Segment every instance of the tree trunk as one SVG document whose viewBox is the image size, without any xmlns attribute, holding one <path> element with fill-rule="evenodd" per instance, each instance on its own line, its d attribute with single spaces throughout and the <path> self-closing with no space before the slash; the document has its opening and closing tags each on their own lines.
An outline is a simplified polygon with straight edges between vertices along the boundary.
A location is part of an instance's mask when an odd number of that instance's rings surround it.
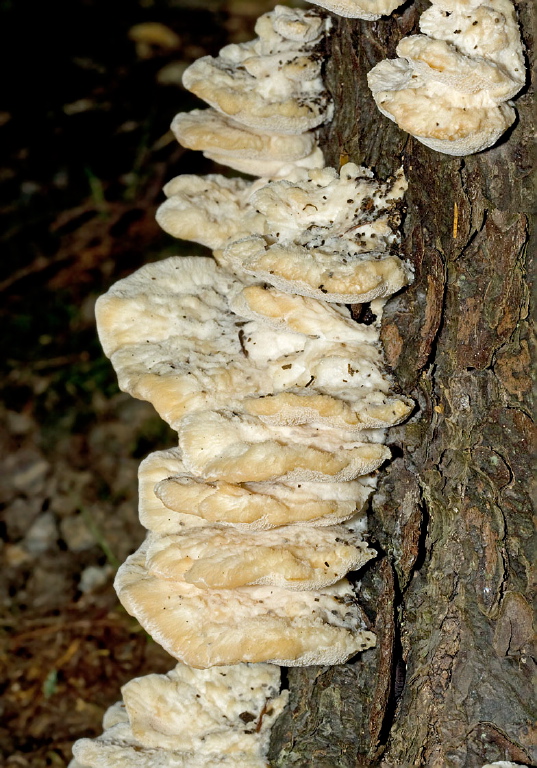
<svg viewBox="0 0 537 768">
<path fill-rule="evenodd" d="M 366 73 L 381 59 L 394 57 L 397 40 L 418 30 L 417 20 L 428 3 L 420 1 L 390 18 L 375 23 L 335 18 L 326 77 L 336 104 L 335 120 L 325 131 L 323 144 L 329 166 L 351 161 L 371 167 L 384 178 L 403 164 L 409 182 L 404 223 L 404 251 L 415 265 L 415 283 L 388 303 L 382 325 L 386 357 L 403 391 L 415 398 L 417 411 L 405 426 L 392 431 L 393 459 L 374 498 L 370 529 L 379 549 L 379 558 L 362 580 L 361 599 L 378 636 L 378 645 L 347 666 L 289 669 L 290 707 L 275 726 L 270 765 L 334 768 L 430 766 L 436 768 L 474 768 L 501 758 L 527 764 L 537 761 L 537 734 L 531 709 L 535 653 L 529 591 L 532 525 L 530 498 L 530 341 L 528 328 L 530 289 L 525 257 L 530 238 L 532 103 L 526 91 L 516 101 L 520 120 L 495 148 L 461 159 L 428 150 L 379 113 L 367 88 Z M 522 32 L 529 51 L 532 3 L 518 7 Z"/>
</svg>

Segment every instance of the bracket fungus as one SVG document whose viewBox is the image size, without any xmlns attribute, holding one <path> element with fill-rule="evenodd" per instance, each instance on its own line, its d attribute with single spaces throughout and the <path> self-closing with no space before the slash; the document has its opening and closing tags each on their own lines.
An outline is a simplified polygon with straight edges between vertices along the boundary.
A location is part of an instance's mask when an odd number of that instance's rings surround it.
<svg viewBox="0 0 537 768">
<path fill-rule="evenodd" d="M 471 154 L 493 146 L 515 120 L 516 114 L 509 100 L 524 86 L 526 76 L 523 50 L 514 7 L 509 0 L 474 0 L 470 3 L 459 0 L 432 0 L 432 6 L 423 13 L 420 19 L 421 34 L 403 38 L 395 50 L 401 58 L 379 62 L 368 75 L 368 83 L 380 111 L 425 145 L 439 152 L 458 156 Z"/>
<path fill-rule="evenodd" d="M 172 131 L 181 145 L 190 149 L 203 151 L 205 157 L 244 173 L 266 178 L 287 177 L 296 168 L 307 168 L 322 167 L 324 163 L 323 153 L 317 145 L 316 137 L 313 131 L 308 131 L 298 134 L 281 134 L 256 132 L 245 127 L 212 109 L 206 109 L 177 114 L 171 125 Z"/>
<path fill-rule="evenodd" d="M 365 508 L 376 483 L 376 470 L 390 457 L 385 430 L 409 416 L 413 402 L 396 392 L 385 365 L 379 336 L 383 301 L 413 280 L 412 267 L 398 254 L 400 206 L 407 185 L 402 170 L 386 181 L 378 181 L 370 170 L 348 163 L 339 171 L 325 167 L 312 130 L 330 117 L 331 107 L 321 79 L 321 44 L 331 22 L 322 15 L 278 6 L 257 21 L 255 41 L 225 47 L 218 58 L 204 57 L 185 72 L 185 85 L 208 102 L 211 108 L 176 117 L 172 128 L 181 142 L 235 168 L 262 177 L 252 181 L 186 174 L 168 182 L 157 219 L 173 236 L 207 245 L 215 257 L 175 257 L 150 264 L 115 284 L 96 304 L 99 337 L 125 391 L 150 402 L 178 434 L 178 447 L 148 455 L 139 469 L 139 515 L 149 534 L 141 546 L 119 569 L 114 586 L 124 607 L 180 664 L 166 676 L 148 675 L 123 688 L 124 702 L 108 710 L 101 738 L 77 742 L 73 768 L 226 765 L 247 768 L 265 767 L 269 728 L 286 703 L 288 694 L 279 692 L 279 665 L 338 664 L 377 642 L 358 600 L 359 585 L 345 576 L 362 568 L 376 554 L 365 541 Z M 370 322 L 356 322 L 346 304 L 372 302 Z"/>
<path fill-rule="evenodd" d="M 222 247 L 228 240 L 264 231 L 264 217 L 249 204 L 249 199 L 252 189 L 252 184 L 240 178 L 229 179 L 215 174 L 202 177 L 186 174 L 175 178 L 166 184 L 163 191 L 168 199 L 159 206 L 156 217 L 159 224 L 168 234 L 199 243 L 213 249 Z"/>
<path fill-rule="evenodd" d="M 307 11 L 277 5 L 274 10 L 261 16 L 256 23 L 257 39 L 224 47 L 218 57 L 207 56 L 194 62 L 184 73 L 183 85 L 210 105 L 209 109 L 180 113 L 174 118 L 171 128 L 178 141 L 187 148 L 202 151 L 207 158 L 247 174 L 265 178 L 288 178 L 301 168 L 311 169 L 324 166 L 324 155 L 317 144 L 316 128 L 331 119 L 333 108 L 322 79 L 323 42 L 331 27 L 331 18 Z M 160 221 L 168 232 L 165 220 L 171 204 L 162 208 Z"/>
<path fill-rule="evenodd" d="M 366 20 L 376 20 L 384 16 L 390 15 L 397 7 L 403 4 L 404 0 L 309 0 L 313 3 L 343 17 L 352 18 L 358 18 Z"/>
<path fill-rule="evenodd" d="M 329 526 L 353 518 L 356 524 L 361 518 L 362 511 L 375 485 L 375 478 L 369 474 L 349 482 L 250 482 L 238 484 L 221 481 L 206 482 L 187 472 L 181 459 L 181 451 L 177 448 L 151 454 L 140 464 L 139 475 L 140 521 L 149 531 L 161 534 L 177 534 L 187 527 L 193 527 L 195 523 L 191 516 L 199 517 L 201 526 L 204 521 L 247 531 L 262 530 L 304 522 L 316 526 Z"/>
<path fill-rule="evenodd" d="M 133 275 L 118 282 L 97 303 L 96 312 L 101 342 L 117 372 L 121 388 L 138 398 L 148 400 L 173 428 L 178 428 L 184 415 L 201 409 L 230 408 L 252 414 L 256 411 L 274 424 L 303 421 L 304 414 L 318 422 L 355 429 L 385 426 L 399 422 L 410 410 L 409 400 L 389 394 L 391 381 L 384 369 L 378 339 L 378 327 L 357 325 L 353 336 L 348 322 L 329 305 L 309 299 L 309 333 L 277 328 L 272 318 L 265 322 L 260 303 L 256 303 L 258 320 L 246 318 L 232 311 L 230 305 L 245 285 L 205 257 L 182 257 L 147 265 Z M 255 405 L 253 399 L 278 394 L 283 396 Z M 329 327 L 337 327 L 339 318 L 340 331 L 333 338 Z M 289 296 L 289 301 L 298 300 L 300 306 L 306 303 L 304 299 Z M 323 318 L 330 318 L 323 331 Z M 313 394 L 326 395 L 313 401 Z"/>
<path fill-rule="evenodd" d="M 104 733 L 96 740 L 80 739 L 73 749 L 76 762 L 71 763 L 72 768 L 146 768 L 153 765 L 162 768 L 206 768 L 217 764 L 229 768 L 265 768 L 270 728 L 283 709 L 288 699 L 288 691 L 280 692 L 280 673 L 277 667 L 267 664 L 241 664 L 199 670 L 180 663 L 166 675 L 150 675 L 130 681 L 122 689 L 124 703 L 118 702 L 106 712 L 103 723 Z"/>
<path fill-rule="evenodd" d="M 200 588 L 180 578 L 166 579 L 153 572 L 147 559 L 149 540 L 144 543 L 120 568 L 114 584 L 123 607 L 173 656 L 195 668 L 251 662 L 269 662 L 284 666 L 342 663 L 355 654 L 375 644 L 375 635 L 368 630 L 366 617 L 356 603 L 354 589 L 346 579 L 340 579 L 334 584 L 323 588 L 298 591 L 274 586 L 245 586 L 232 589 L 212 589 Z"/>
<path fill-rule="evenodd" d="M 217 57 L 206 56 L 194 62 L 183 74 L 184 86 L 219 112 L 248 128 L 270 134 L 302 134 L 331 119 L 333 108 L 328 98 L 321 75 L 322 58 L 317 55 L 319 45 L 331 22 L 313 13 L 276 6 L 275 10 L 260 17 L 255 28 L 258 37 L 250 42 L 225 46 Z"/>
</svg>

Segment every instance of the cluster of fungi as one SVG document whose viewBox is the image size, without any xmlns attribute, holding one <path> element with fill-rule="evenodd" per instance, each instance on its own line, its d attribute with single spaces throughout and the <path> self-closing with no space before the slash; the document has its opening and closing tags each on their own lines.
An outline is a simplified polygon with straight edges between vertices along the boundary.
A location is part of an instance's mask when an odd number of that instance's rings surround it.
<svg viewBox="0 0 537 768">
<path fill-rule="evenodd" d="M 185 72 L 184 85 L 211 107 L 176 116 L 171 128 L 181 143 L 256 179 L 185 175 L 169 181 L 157 219 L 168 233 L 210 247 L 214 257 L 176 257 L 150 264 L 115 285 L 97 303 L 98 335 L 125 391 L 149 402 L 178 434 L 178 447 L 147 456 L 139 471 L 139 515 L 149 535 L 118 571 L 115 586 L 122 605 L 179 663 L 168 675 L 147 675 L 123 686 L 123 700 L 106 712 L 103 736 L 76 742 L 72 768 L 147 768 L 151 766 L 264 768 L 272 724 L 287 704 L 288 691 L 280 689 L 280 666 L 343 663 L 376 642 L 356 598 L 359 582 L 346 576 L 361 569 L 376 554 L 364 538 L 368 500 L 375 487 L 377 470 L 390 457 L 385 430 L 408 417 L 414 404 L 396 390 L 385 366 L 379 337 L 383 303 L 412 280 L 412 267 L 400 256 L 399 209 L 407 184 L 402 171 L 382 182 L 370 170 L 348 163 L 338 171 L 325 167 L 315 130 L 332 117 L 332 106 L 322 80 L 323 45 L 331 20 L 317 13 L 278 6 L 258 20 L 254 41 L 225 47 L 217 58 L 203 57 Z M 373 18 L 394 8 L 367 0 L 344 15 Z M 480 69 L 497 65 L 492 57 Z M 423 66 L 412 64 L 424 79 Z"/>
</svg>

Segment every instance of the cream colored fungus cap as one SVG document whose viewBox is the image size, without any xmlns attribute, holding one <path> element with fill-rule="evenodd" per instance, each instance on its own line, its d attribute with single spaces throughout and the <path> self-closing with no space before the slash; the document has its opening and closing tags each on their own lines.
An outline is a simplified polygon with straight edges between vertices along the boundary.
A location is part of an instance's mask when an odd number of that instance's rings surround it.
<svg viewBox="0 0 537 768">
<path fill-rule="evenodd" d="M 236 484 L 220 481 L 206 482 L 187 472 L 182 461 L 180 449 L 152 453 L 140 464 L 139 475 L 140 521 L 145 528 L 158 534 L 177 534 L 195 526 L 192 516 L 200 517 L 199 524 L 215 523 L 232 526 L 242 531 L 261 530 L 305 522 L 314 526 L 327 526 L 349 519 L 362 511 L 375 485 L 375 478 L 368 476 L 349 482 L 306 482 L 284 483 L 267 482 Z"/>
<path fill-rule="evenodd" d="M 164 580 L 151 575 L 146 566 L 146 546 L 145 544 L 120 567 L 116 577 L 115 587 L 122 604 L 166 651 L 184 663 L 197 668 L 245 662 L 269 662 L 285 666 L 344 663 L 351 656 L 375 644 L 375 636 L 365 629 L 363 614 L 355 602 L 352 586 L 345 579 L 321 590 L 294 591 L 268 586 L 251 586 L 228 590 L 201 589 L 185 582 Z"/>
<path fill-rule="evenodd" d="M 263 67 L 250 65 L 239 70 L 231 68 L 230 63 L 222 58 L 203 57 L 192 64 L 183 74 L 183 83 L 186 88 L 221 113 L 248 127 L 268 133 L 289 134 L 300 134 L 313 129 L 332 118 L 333 108 L 328 99 L 320 73 L 320 63 L 315 64 L 307 57 L 287 53 L 264 57 Z M 270 80 L 263 89 L 259 87 L 265 75 Z"/>
<path fill-rule="evenodd" d="M 353 319 L 347 307 L 281 291 L 265 285 L 256 284 L 247 286 L 234 295 L 230 302 L 232 310 L 243 317 L 261 322 L 276 330 L 298 333 L 332 342 L 380 345 L 379 330 L 376 324 L 365 325 Z"/>
<path fill-rule="evenodd" d="M 278 179 L 282 178 L 289 179 L 296 178 L 303 169 L 309 169 L 320 168 L 324 166 L 324 156 L 320 148 L 316 147 L 311 153 L 303 158 L 293 161 L 269 160 L 244 158 L 221 154 L 217 152 L 204 152 L 205 157 L 217 163 L 226 165 L 242 173 L 269 179 Z"/>
<path fill-rule="evenodd" d="M 424 34 L 403 38 L 397 47 L 397 53 L 404 58 L 380 62 L 368 75 L 368 82 L 379 110 L 424 144 L 437 151 L 457 156 L 475 153 L 494 145 L 515 120 L 515 111 L 507 100 L 515 95 L 525 83 L 526 76 L 523 50 L 514 7 L 509 0 L 491 0 L 486 2 L 455 0 L 437 0 L 420 18 L 420 29 Z"/>
<path fill-rule="evenodd" d="M 245 401 L 245 410 L 250 414 L 259 416 L 264 422 L 277 424 L 324 423 L 349 429 L 377 428 L 392 425 L 401 421 L 411 412 L 412 401 L 404 397 L 390 397 L 386 392 L 386 388 L 375 389 L 367 388 L 367 392 L 356 398 L 356 381 L 353 375 L 341 384 L 351 384 L 350 392 L 346 392 L 342 386 L 339 399 L 305 389 L 301 391 L 290 389 L 272 396 L 249 398 Z M 286 293 L 262 285 L 252 285 L 245 288 L 230 302 L 232 309 L 242 316 L 260 321 L 277 330 L 294 332 L 331 342 L 340 342 L 344 344 L 371 345 L 374 357 L 378 357 L 380 346 L 378 323 L 365 325 L 352 320 L 349 309 L 310 298 Z M 378 388 L 378 380 L 371 381 L 371 372 L 368 366 L 361 383 L 364 388 L 369 383 Z M 355 370 L 351 364 L 347 369 L 347 375 Z M 385 381 L 391 383 L 390 377 L 384 374 Z M 350 403 L 343 399 L 350 394 Z M 353 408 L 358 398 L 360 404 Z"/>
<path fill-rule="evenodd" d="M 287 181 L 272 181 L 251 191 L 250 202 L 266 219 L 264 235 L 240 238 L 215 253 L 216 260 L 227 269 L 270 284 L 283 291 L 337 303 L 359 303 L 390 295 L 412 280 L 412 269 L 397 256 L 392 255 L 393 247 L 399 243 L 398 227 L 400 220 L 397 206 L 408 186 L 401 170 L 385 183 L 377 181 L 370 170 L 348 163 L 338 173 L 332 168 L 312 169 L 303 180 Z"/>
<path fill-rule="evenodd" d="M 170 477 L 157 484 L 155 492 L 168 509 L 168 514 L 155 519 L 148 520 L 147 527 L 160 533 L 174 533 L 182 530 L 180 514 L 185 510 L 198 515 L 209 522 L 232 526 L 241 531 L 264 530 L 283 525 L 306 523 L 310 526 L 328 526 L 345 521 L 362 511 L 375 485 L 368 485 L 369 475 L 350 482 L 330 483 L 306 482 L 284 483 L 273 482 L 234 484 L 223 481 L 203 482 L 186 473 Z"/>
<path fill-rule="evenodd" d="M 333 525 L 348 519 L 361 512 L 375 486 L 375 478 L 368 476 L 346 483 L 316 482 L 276 483 L 267 482 L 236 484 L 220 481 L 206 482 L 187 472 L 182 461 L 180 449 L 151 453 L 141 464 L 139 470 L 139 511 L 141 524 L 150 531 L 161 534 L 176 534 L 199 525 L 217 524 L 234 526 L 237 530 L 252 531 L 306 522 L 315 526 Z"/>
<path fill-rule="evenodd" d="M 324 21 L 311 23 L 313 15 L 294 10 L 294 22 L 288 13 L 282 13 L 280 5 L 272 13 L 262 16 L 256 26 L 257 38 L 250 42 L 225 46 L 217 58 L 206 56 L 194 62 L 183 74 L 183 85 L 219 112 L 248 127 L 268 133 L 287 134 L 301 134 L 330 119 L 333 109 L 326 92 L 321 75 L 321 61 L 313 52 L 330 23 Z M 301 25 L 307 39 L 300 41 L 284 37 L 285 29 L 292 29 L 295 39 Z M 312 39 L 308 29 L 319 33 Z M 302 24 L 298 20 L 302 14 Z"/>
<path fill-rule="evenodd" d="M 195 343 L 203 344 L 206 340 L 222 334 L 218 316 L 229 313 L 228 297 L 241 290 L 242 284 L 232 276 L 219 269 L 211 258 L 199 257 L 173 257 L 169 259 L 145 265 L 130 276 L 116 282 L 96 303 L 96 314 L 99 337 L 105 353 L 109 357 L 123 347 L 141 343 L 148 344 L 164 341 L 171 336 L 182 340 L 185 348 L 194 347 Z"/>
<path fill-rule="evenodd" d="M 398 7 L 403 4 L 403 0 L 309 0 L 317 5 L 326 9 L 342 17 L 354 18 L 358 18 L 366 20 L 375 20 L 389 15 Z"/>
<path fill-rule="evenodd" d="M 270 27 L 274 32 L 280 35 L 283 39 L 300 43 L 314 43 L 330 30 L 332 23 L 331 19 L 316 13 L 311 9 L 307 10 L 290 8 L 286 6 L 277 5 L 274 10 L 260 17 L 256 23 L 255 31 L 261 37 L 266 34 L 270 35 L 270 29 L 265 32 L 266 28 Z"/>
<path fill-rule="evenodd" d="M 473 94 L 472 102 L 476 107 L 481 106 L 486 107 L 495 106 L 512 97 L 519 91 L 522 83 L 509 75 L 502 66 L 481 57 L 473 58 L 460 52 L 451 42 L 431 38 L 426 35 L 415 35 L 404 38 L 399 43 L 396 50 L 397 54 L 410 62 L 415 73 L 426 81 L 436 81 L 463 93 Z M 453 94 L 454 106 L 457 106 L 457 95 Z"/>
<path fill-rule="evenodd" d="M 288 701 L 288 691 L 279 693 L 280 671 L 276 666 L 267 664 L 240 664 L 204 670 L 194 669 L 179 663 L 176 668 L 165 675 L 150 675 L 132 680 L 121 688 L 125 704 L 118 703 L 108 710 L 103 721 L 105 733 L 96 740 L 83 739 L 75 743 L 74 753 L 89 768 L 105 768 L 109 766 L 129 768 L 186 768 L 218 765 L 249 768 L 265 768 L 270 729 Z"/>
<path fill-rule="evenodd" d="M 158 207 L 156 215 L 157 222 L 168 234 L 181 239 L 194 241 L 212 249 L 219 248 L 231 239 L 255 233 L 263 233 L 265 220 L 249 203 L 249 197 L 253 188 L 251 182 L 238 178 L 229 179 L 217 174 L 202 176 L 185 174 L 174 178 L 164 186 L 164 192 L 168 199 Z"/>
<path fill-rule="evenodd" d="M 434 3 L 420 17 L 420 28 L 423 33 L 438 40 L 444 40 L 456 47 L 458 52 L 496 66 L 521 87 L 526 79 L 524 52 L 514 5 L 510 0 L 489 0 L 477 2 L 464 2 L 464 0 L 442 0 Z"/>
<path fill-rule="evenodd" d="M 292 426 L 305 424 L 336 427 L 358 433 L 366 429 L 381 429 L 400 423 L 409 415 L 413 408 L 413 403 L 410 398 L 390 396 L 378 391 L 367 393 L 353 403 L 347 403 L 343 399 L 316 393 L 306 393 L 298 389 L 258 398 L 247 398 L 244 402 L 244 412 L 257 417 L 265 424 L 279 426 Z"/>
<path fill-rule="evenodd" d="M 456 156 L 471 154 L 492 146 L 513 122 L 515 118 L 515 110 L 508 104 L 483 106 L 475 105 L 475 96 L 461 92 L 454 92 L 452 88 L 438 81 L 426 80 L 417 74 L 405 59 L 381 61 L 368 75 L 368 81 L 379 110 L 422 143 L 437 151 Z"/>
<path fill-rule="evenodd" d="M 399 242 L 397 205 L 402 199 L 408 185 L 401 168 L 393 177 L 383 182 L 377 180 L 369 169 L 348 162 L 338 173 L 334 168 L 313 169 L 300 180 L 279 180 L 252 188 L 251 204 L 267 218 L 267 234 L 280 242 L 320 248 L 324 245 L 338 251 L 337 245 L 343 238 L 353 252 L 377 251 Z"/>
<path fill-rule="evenodd" d="M 382 396 L 389 393 L 391 383 L 384 374 L 380 348 L 370 344 L 341 344 L 313 338 L 293 332 L 275 330 L 262 323 L 242 319 L 230 311 L 228 301 L 244 286 L 218 268 L 211 258 L 171 258 L 146 266 L 133 275 L 120 281 L 98 300 L 96 310 L 99 334 L 106 354 L 110 357 L 118 376 L 120 387 L 134 396 L 151 402 L 164 419 L 175 428 L 186 413 L 209 407 L 227 407 L 240 408 L 245 398 L 276 393 L 295 387 L 340 397 L 348 395 L 357 402 L 373 397 L 373 405 L 382 405 Z"/>
<path fill-rule="evenodd" d="M 352 439 L 354 435 L 341 434 L 341 430 L 303 427 L 277 427 L 265 425 L 257 419 L 230 412 L 199 411 L 184 418 L 179 428 L 179 442 L 185 467 L 195 475 L 207 480 L 223 480 L 236 483 L 279 479 L 297 481 L 340 481 L 351 480 L 374 471 L 391 455 L 389 449 L 377 442 L 358 442 Z M 363 439 L 382 439 L 383 434 L 370 429 L 360 434 Z"/>
<path fill-rule="evenodd" d="M 315 135 L 311 132 L 295 135 L 284 135 L 266 134 L 250 130 L 212 109 L 207 109 L 177 114 L 172 123 L 171 128 L 179 143 L 188 148 L 202 151 L 207 158 L 242 172 L 265 178 L 286 177 L 298 167 L 308 168 L 321 167 L 325 164 L 323 154 L 317 145 Z"/>
<path fill-rule="evenodd" d="M 230 589 L 250 585 L 272 585 L 293 590 L 305 590 L 318 589 L 334 583 L 351 571 L 357 571 L 376 554 L 360 537 L 340 526 L 320 528 L 307 525 L 282 526 L 268 531 L 244 532 L 229 527 L 223 528 L 216 525 L 167 536 L 148 536 L 146 567 L 150 573 L 167 580 L 184 581 L 203 589 Z"/>
<path fill-rule="evenodd" d="M 262 46 L 259 50 L 263 51 L 272 50 L 271 46 L 283 47 L 287 46 L 292 49 L 296 47 L 293 43 L 298 43 L 307 48 L 311 45 L 315 46 L 330 29 L 332 25 L 332 20 L 309 9 L 291 8 L 277 4 L 273 10 L 262 15 L 256 20 L 255 31 L 259 38 L 260 43 L 252 40 L 248 45 L 257 46 Z"/>
<path fill-rule="evenodd" d="M 412 280 L 412 269 L 397 256 L 388 255 L 384 252 L 366 252 L 355 254 L 345 247 L 345 242 L 338 243 L 338 251 L 333 250 L 330 246 L 308 247 L 292 244 L 281 244 L 267 245 L 263 237 L 248 237 L 235 242 L 215 254 L 218 263 L 239 275 L 244 274 L 268 283 L 281 291 L 337 303 L 365 303 L 394 294 Z"/>
<path fill-rule="evenodd" d="M 294 161 L 305 157 L 311 153 L 316 146 L 315 133 L 309 132 L 298 135 L 284 135 L 266 134 L 250 130 L 212 109 L 205 109 L 177 114 L 171 123 L 171 129 L 180 144 L 190 149 L 217 153 L 222 156 L 239 157 L 252 160 L 265 160 Z"/>
<path fill-rule="evenodd" d="M 172 513 L 155 492 L 155 487 L 162 481 L 184 470 L 179 449 L 175 448 L 170 450 L 151 453 L 141 463 L 138 470 L 138 478 L 139 518 L 142 525 L 149 530 L 178 533 L 188 529 L 210 525 L 205 519 L 187 505 L 182 509 Z"/>
<path fill-rule="evenodd" d="M 149 400 L 170 424 L 175 425 L 188 410 L 241 399 L 248 394 L 264 392 L 266 387 L 273 391 L 266 367 L 249 362 L 243 341 L 245 332 L 251 345 L 258 345 L 262 357 L 263 344 L 270 344 L 270 350 L 276 359 L 304 348 L 302 341 L 294 334 L 278 334 L 278 339 L 268 338 L 265 330 L 257 338 L 255 322 L 245 322 L 229 311 L 228 300 L 242 285 L 218 268 L 212 259 L 199 257 L 174 258 L 148 265 L 113 286 L 97 303 L 96 311 L 99 334 L 105 352 L 111 359 L 118 376 L 121 388 L 138 398 Z"/>
</svg>

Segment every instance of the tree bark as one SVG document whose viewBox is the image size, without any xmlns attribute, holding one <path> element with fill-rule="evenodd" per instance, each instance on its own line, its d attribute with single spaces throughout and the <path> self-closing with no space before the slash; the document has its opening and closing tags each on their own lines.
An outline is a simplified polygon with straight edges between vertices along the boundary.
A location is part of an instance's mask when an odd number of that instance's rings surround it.
<svg viewBox="0 0 537 768">
<path fill-rule="evenodd" d="M 366 73 L 381 59 L 394 57 L 399 38 L 418 31 L 417 20 L 428 3 L 421 0 L 386 19 L 373 23 L 335 18 L 326 77 L 335 102 L 335 118 L 322 137 L 328 165 L 337 166 L 348 160 L 371 167 L 383 178 L 403 164 L 409 184 L 404 221 L 404 252 L 415 265 L 415 284 L 387 303 L 382 332 L 386 358 L 401 388 L 416 400 L 416 411 L 407 424 L 391 432 L 394 457 L 373 500 L 370 528 L 380 556 L 361 580 L 361 599 L 378 637 L 378 646 L 345 666 L 289 669 L 290 705 L 274 729 L 270 765 L 334 768 L 430 766 L 434 768 L 476 768 L 493 760 L 537 763 L 537 733 L 531 697 L 536 654 L 530 599 L 532 523 L 530 493 L 531 388 L 530 287 L 527 254 L 531 253 L 532 103 L 528 87 L 517 100 L 518 122 L 495 148 L 462 159 L 428 150 L 379 113 L 366 85 Z M 522 33 L 529 53 L 532 3 L 518 6 Z"/>
</svg>

